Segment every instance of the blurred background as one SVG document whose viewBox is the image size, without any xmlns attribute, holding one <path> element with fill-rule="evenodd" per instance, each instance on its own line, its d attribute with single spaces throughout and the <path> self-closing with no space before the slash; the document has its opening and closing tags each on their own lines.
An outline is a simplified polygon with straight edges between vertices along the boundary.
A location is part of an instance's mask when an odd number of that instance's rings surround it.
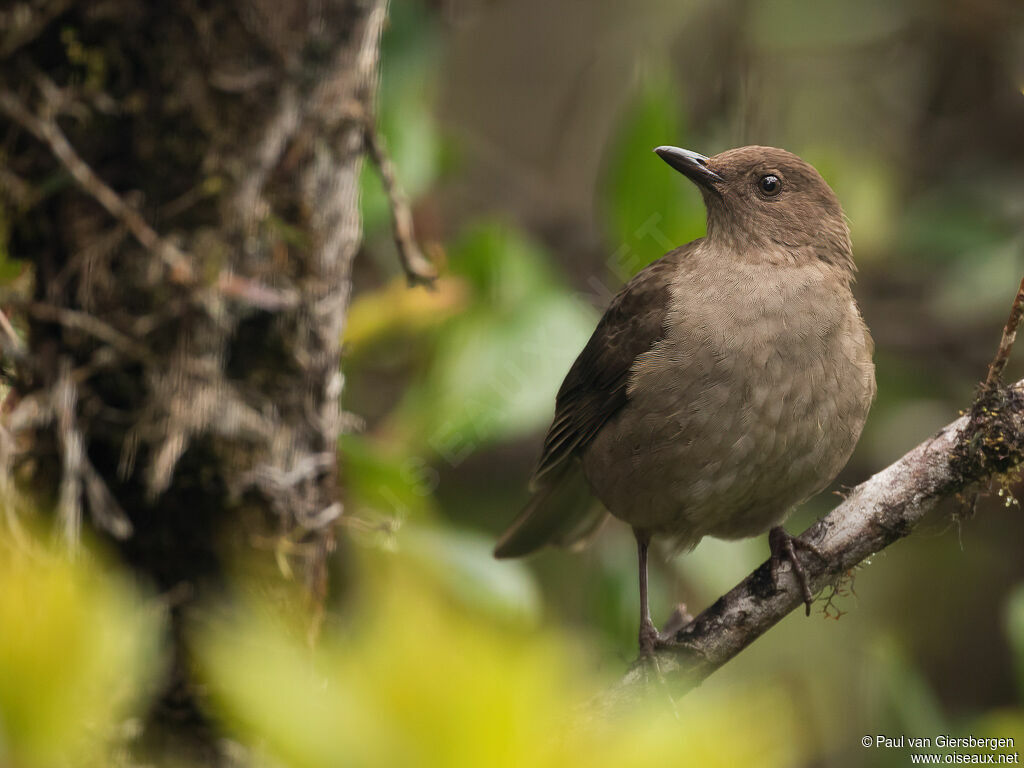
<svg viewBox="0 0 1024 768">
<path fill-rule="evenodd" d="M 410 532 L 430 531 L 483 553 L 523 503 L 557 388 L 611 295 L 637 270 L 670 248 L 704 234 L 704 211 L 697 191 L 650 152 L 659 144 L 675 144 L 710 155 L 744 143 L 783 146 L 812 162 L 837 192 L 849 218 L 859 270 L 856 294 L 877 344 L 878 397 L 856 453 L 834 487 L 853 486 L 891 462 L 967 408 L 991 358 L 1024 264 L 1024 5 L 996 0 L 870 0 L 821 4 L 795 0 L 763 2 L 462 2 L 394 2 L 382 52 L 381 123 L 403 181 L 414 199 L 418 235 L 445 264 L 438 293 L 406 292 L 395 269 L 384 201 L 375 176 L 366 173 L 364 195 L 366 239 L 346 341 L 346 409 L 365 421 L 365 431 L 344 438 L 349 524 L 367 523 L 354 540 L 402 549 Z M 1024 599 L 1024 519 L 1016 503 L 993 495 L 964 521 L 937 520 L 856 572 L 851 592 L 835 598 L 830 617 L 793 615 L 706 683 L 694 698 L 753 680 L 785 692 L 799 710 L 803 732 L 821 765 L 865 765 L 862 734 L 980 729 L 1015 707 L 1015 732 L 1024 744 L 1020 648 L 1014 657 L 1008 621 Z M 545 623 L 567 624 L 604 648 L 602 664 L 616 668 L 633 656 L 636 626 L 635 552 L 629 529 L 613 521 L 583 553 L 546 552 L 525 563 L 534 589 L 518 598 Z M 671 561 L 656 556 L 652 602 L 656 621 L 663 621 L 679 599 L 698 612 L 767 557 L 766 540 L 703 542 L 694 553 Z M 799 532 L 838 501 L 828 492 L 796 512 L 788 527 Z M 906 756 L 876 754 L 870 764 L 905 764 Z"/>
<path fill-rule="evenodd" d="M 710 155 L 745 143 L 783 146 L 813 163 L 837 192 L 849 218 L 859 271 L 855 292 L 876 343 L 878 396 L 854 457 L 831 489 L 796 512 L 787 528 L 798 533 L 836 504 L 836 493 L 879 471 L 967 408 L 993 354 L 1024 267 L 1024 6 L 1017 0 L 634 0 L 392 0 L 380 58 L 379 125 L 413 206 L 417 237 L 443 272 L 435 291 L 408 288 L 397 265 L 386 196 L 368 163 L 361 182 L 364 235 L 342 349 L 348 431 L 338 445 L 345 509 L 322 644 L 312 653 L 302 633 L 242 586 L 233 604 L 198 621 L 193 640 L 215 717 L 230 735 L 276 765 L 637 765 L 672 761 L 700 765 L 816 766 L 907 765 L 907 751 L 861 747 L 865 734 L 1010 736 L 1024 749 L 1024 516 L 1014 496 L 992 492 L 967 516 L 954 505 L 855 572 L 807 618 L 797 611 L 676 705 L 665 701 L 579 742 L 550 735 L 583 700 L 620 676 L 635 656 L 638 603 L 633 535 L 615 520 L 582 552 L 546 551 L 523 562 L 497 562 L 489 555 L 497 536 L 521 508 L 562 378 L 614 293 L 645 264 L 705 231 L 700 193 L 650 151 L 669 143 Z M 0 765 L 129 765 L 132 758 L 108 745 L 131 741 L 166 662 L 164 610 L 176 597 L 150 594 L 97 554 L 75 560 L 1 540 L 0 639 Z M 768 557 L 764 537 L 740 542 L 706 541 L 683 558 L 653 554 L 651 610 L 660 624 L 680 600 L 696 615 Z M 1024 352 L 1018 349 L 1006 378 L 1024 377 Z M 99 736 L 99 752 L 76 746 Z"/>
</svg>

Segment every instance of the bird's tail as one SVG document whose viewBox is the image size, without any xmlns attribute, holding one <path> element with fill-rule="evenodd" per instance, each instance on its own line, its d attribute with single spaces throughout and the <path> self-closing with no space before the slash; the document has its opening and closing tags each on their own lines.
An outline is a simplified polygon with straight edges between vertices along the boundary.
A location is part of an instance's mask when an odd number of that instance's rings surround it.
<svg viewBox="0 0 1024 768">
<path fill-rule="evenodd" d="M 546 476 L 542 486 L 537 489 L 527 505 L 503 535 L 496 546 L 494 553 L 497 558 L 509 558 L 525 555 L 547 544 L 570 547 L 584 544 L 600 527 L 608 515 L 593 498 L 579 463 L 574 462 L 555 476 Z"/>
</svg>

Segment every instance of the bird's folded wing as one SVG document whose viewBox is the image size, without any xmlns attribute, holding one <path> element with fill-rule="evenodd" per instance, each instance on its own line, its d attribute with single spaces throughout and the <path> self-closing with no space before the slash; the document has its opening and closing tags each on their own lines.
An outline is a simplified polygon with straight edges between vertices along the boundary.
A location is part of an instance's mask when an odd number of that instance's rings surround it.
<svg viewBox="0 0 1024 768">
<path fill-rule="evenodd" d="M 668 309 L 670 280 L 679 263 L 697 243 L 693 242 L 671 252 L 642 270 L 615 296 L 588 343 L 569 371 L 557 395 L 555 416 L 545 439 L 542 455 L 531 484 L 533 491 L 543 486 L 547 477 L 561 474 L 554 471 L 585 448 L 603 426 L 627 401 L 627 389 L 635 360 L 664 336 Z"/>
</svg>

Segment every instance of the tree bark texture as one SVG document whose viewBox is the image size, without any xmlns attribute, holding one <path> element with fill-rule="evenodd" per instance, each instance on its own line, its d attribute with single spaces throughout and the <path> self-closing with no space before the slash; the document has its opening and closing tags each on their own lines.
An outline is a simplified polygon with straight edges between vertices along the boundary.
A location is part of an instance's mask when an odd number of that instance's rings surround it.
<svg viewBox="0 0 1024 768">
<path fill-rule="evenodd" d="M 226 2 L 145 3 L 134 0 L 35 0 L 6 4 L 0 15 L 0 216 L 10 256 L 32 263 L 33 286 L 4 293 L 4 308 L 27 319 L 27 346 L 7 342 L 8 357 L 18 357 L 1 455 L 16 476 L 35 491 L 31 504 L 52 512 L 70 542 L 86 524 L 112 540 L 125 560 L 161 591 L 177 595 L 172 613 L 178 641 L 190 598 L 221 582 L 226 548 L 260 546 L 275 552 L 278 564 L 322 599 L 326 588 L 325 556 L 333 547 L 331 522 L 341 513 L 336 491 L 336 443 L 341 424 L 340 340 L 349 296 L 351 263 L 360 241 L 358 187 L 367 115 L 371 115 L 385 0 L 233 0 Z M 180 697 L 184 731 L 196 711 L 179 642 L 178 680 L 163 704 Z"/>
</svg>

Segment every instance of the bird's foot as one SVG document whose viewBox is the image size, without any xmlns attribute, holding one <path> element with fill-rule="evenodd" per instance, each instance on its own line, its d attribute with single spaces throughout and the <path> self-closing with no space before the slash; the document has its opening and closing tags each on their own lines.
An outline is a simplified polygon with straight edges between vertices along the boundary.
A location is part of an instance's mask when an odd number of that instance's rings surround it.
<svg viewBox="0 0 1024 768">
<path fill-rule="evenodd" d="M 813 597 L 806 572 L 799 560 L 795 549 L 800 548 L 815 555 L 825 562 L 825 556 L 815 545 L 790 535 L 780 525 L 771 529 L 769 533 L 769 544 L 771 552 L 770 564 L 773 580 L 776 590 L 780 589 L 779 576 L 781 563 L 784 559 L 789 561 L 794 575 L 801 589 L 806 609 L 806 615 L 810 616 Z"/>
<path fill-rule="evenodd" d="M 652 621 L 649 618 L 644 620 L 641 624 L 638 635 L 640 656 L 651 656 L 660 645 L 662 638 Z"/>
<path fill-rule="evenodd" d="M 660 632 L 650 620 L 642 623 L 639 632 L 639 644 L 641 656 L 650 655 L 656 650 L 673 646 L 677 644 L 675 639 L 678 632 L 687 626 L 694 619 L 688 611 L 684 603 L 679 603 Z"/>
</svg>

